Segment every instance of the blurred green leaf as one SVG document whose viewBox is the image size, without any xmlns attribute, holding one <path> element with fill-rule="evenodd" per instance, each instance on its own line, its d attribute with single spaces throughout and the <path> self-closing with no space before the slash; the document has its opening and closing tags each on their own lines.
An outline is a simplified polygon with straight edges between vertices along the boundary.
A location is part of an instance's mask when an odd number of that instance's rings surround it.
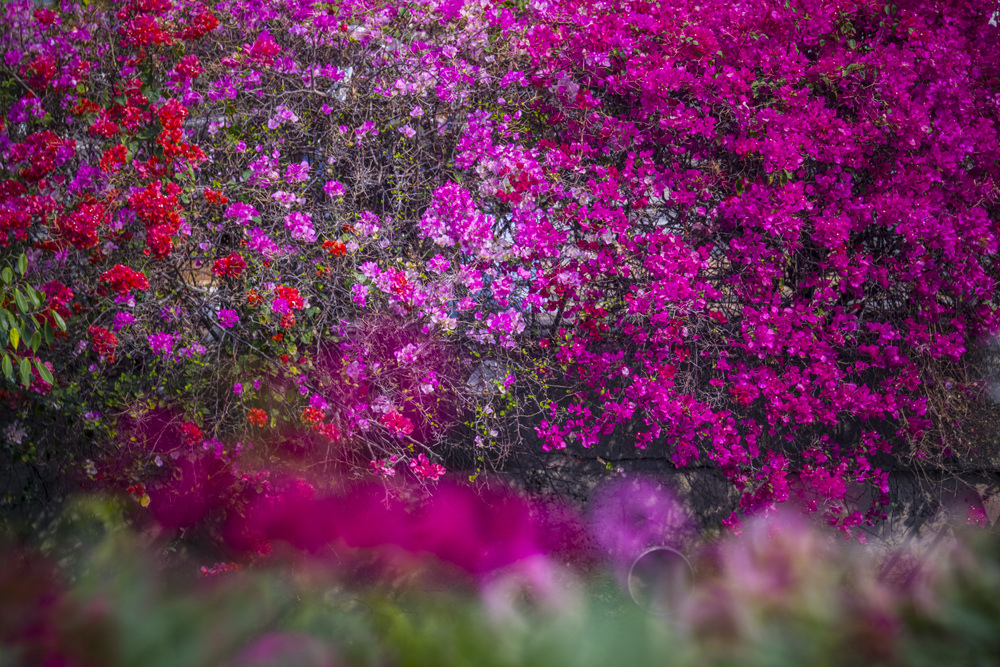
<svg viewBox="0 0 1000 667">
<path fill-rule="evenodd" d="M 26 285 L 25 290 L 29 298 L 36 309 L 41 308 L 43 301 L 38 292 L 30 285 Z"/>
<path fill-rule="evenodd" d="M 22 385 L 26 388 L 30 386 L 32 377 L 30 361 L 26 358 L 22 358 L 19 365 L 20 374 Z"/>
<path fill-rule="evenodd" d="M 18 348 L 20 340 L 20 333 L 16 326 L 10 329 L 9 335 L 10 343 L 16 352 Z"/>
<path fill-rule="evenodd" d="M 30 312 L 30 308 L 27 301 L 22 293 L 17 289 L 15 289 L 14 294 L 15 301 L 20 312 L 23 314 Z"/>
<path fill-rule="evenodd" d="M 54 384 L 54 378 L 51 372 L 44 364 L 41 360 L 35 358 L 35 366 L 38 371 L 40 375 L 44 380 L 50 384 Z"/>
</svg>

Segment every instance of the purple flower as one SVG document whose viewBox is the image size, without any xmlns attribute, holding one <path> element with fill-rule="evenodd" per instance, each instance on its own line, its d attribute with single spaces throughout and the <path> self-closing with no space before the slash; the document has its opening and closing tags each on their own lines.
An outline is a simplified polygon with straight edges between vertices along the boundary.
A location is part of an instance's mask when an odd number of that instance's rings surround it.
<svg viewBox="0 0 1000 667">
<path fill-rule="evenodd" d="M 234 383 L 233 392 L 238 395 L 241 395 L 243 391 L 243 387 L 242 383 L 236 382 L 238 383 Z"/>
<path fill-rule="evenodd" d="M 447 271 L 450 267 L 450 262 L 439 253 L 428 262 L 428 268 L 436 273 L 441 273 Z"/>
<path fill-rule="evenodd" d="M 281 249 L 274 241 L 270 239 L 264 231 L 254 226 L 250 231 L 250 239 L 248 243 L 249 248 L 258 252 L 266 258 L 269 258 L 280 253 Z"/>
<path fill-rule="evenodd" d="M 270 129 L 276 129 L 286 122 L 296 123 L 300 118 L 289 109 L 283 105 L 280 105 L 274 115 L 268 121 L 266 126 Z"/>
<path fill-rule="evenodd" d="M 303 161 L 297 164 L 291 164 L 286 168 L 285 175 L 285 179 L 289 182 L 299 182 L 307 180 L 310 169 L 310 166 L 307 162 Z"/>
<path fill-rule="evenodd" d="M 373 121 L 367 121 L 355 129 L 355 135 L 360 139 L 364 137 L 365 135 L 370 133 L 374 136 L 378 136 L 379 132 Z"/>
<path fill-rule="evenodd" d="M 278 315 L 284 315 L 290 313 L 291 309 L 286 299 L 279 297 L 275 297 L 271 303 L 271 308 L 272 312 Z"/>
<path fill-rule="evenodd" d="M 419 348 L 412 343 L 410 343 L 395 352 L 395 356 L 398 363 L 403 364 L 410 364 L 416 362 L 419 352 Z"/>
<path fill-rule="evenodd" d="M 117 312 L 114 317 L 113 328 L 114 331 L 119 331 L 126 326 L 134 323 L 135 319 L 131 312 Z"/>
<path fill-rule="evenodd" d="M 352 301 L 363 308 L 366 304 L 366 298 L 369 292 L 369 287 L 365 285 L 357 284 L 352 285 Z"/>
<path fill-rule="evenodd" d="M 246 224 L 251 218 L 261 214 L 252 206 L 239 201 L 229 206 L 226 210 L 224 216 L 227 218 L 236 220 L 240 224 Z"/>
<path fill-rule="evenodd" d="M 285 227 L 290 230 L 292 238 L 311 243 L 316 241 L 316 235 L 311 222 L 310 214 L 294 211 L 285 217 Z"/>
<path fill-rule="evenodd" d="M 412 127 L 406 124 L 398 128 L 399 132 L 406 136 L 407 138 L 411 138 L 415 136 L 416 132 Z"/>
<path fill-rule="evenodd" d="M 341 183 L 334 180 L 326 182 L 323 187 L 328 196 L 334 197 L 346 194 L 346 187 Z"/>
<path fill-rule="evenodd" d="M 172 350 L 174 342 L 174 336 L 168 333 L 157 333 L 148 335 L 148 342 L 152 351 L 165 356 L 170 354 Z"/>
<path fill-rule="evenodd" d="M 310 406 L 316 408 L 323 410 L 328 410 L 330 407 L 328 402 L 320 394 L 314 394 L 310 397 L 309 402 Z"/>
<path fill-rule="evenodd" d="M 220 309 L 217 314 L 219 325 L 223 328 L 229 329 L 236 325 L 239 321 L 239 317 L 235 310 L 231 309 Z"/>
</svg>

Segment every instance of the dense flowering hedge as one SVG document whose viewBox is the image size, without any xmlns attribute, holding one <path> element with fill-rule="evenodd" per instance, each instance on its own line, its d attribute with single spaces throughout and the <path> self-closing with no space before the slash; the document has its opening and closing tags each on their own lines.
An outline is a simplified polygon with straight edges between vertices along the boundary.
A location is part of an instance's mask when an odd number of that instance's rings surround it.
<svg viewBox="0 0 1000 667">
<path fill-rule="evenodd" d="M 976 453 L 954 423 L 981 387 L 965 377 L 969 350 L 997 330 L 998 35 L 991 2 L 853 0 L 614 2 L 583 0 L 391 2 L 129 0 L 123 3 L 66 3 L 55 9 L 17 0 L 3 5 L 0 244 L 29 256 L 27 276 L 68 329 L 46 352 L 56 383 L 7 388 L 8 441 L 22 443 L 26 424 L 44 441 L 44 416 L 77 426 L 106 453 L 79 466 L 89 477 L 130 488 L 143 504 L 177 477 L 228 474 L 226 499 L 257 492 L 272 458 L 296 459 L 311 470 L 439 479 L 442 445 L 460 443 L 485 467 L 514 447 L 566 448 L 622 436 L 667 453 L 679 467 L 707 459 L 741 490 L 740 513 L 755 513 L 795 495 L 843 529 L 878 520 L 887 501 L 889 463 L 937 465 Z M 871 506 L 848 506 L 847 491 L 859 483 L 870 490 Z M 7 347 L 15 362 L 28 352 Z"/>
</svg>

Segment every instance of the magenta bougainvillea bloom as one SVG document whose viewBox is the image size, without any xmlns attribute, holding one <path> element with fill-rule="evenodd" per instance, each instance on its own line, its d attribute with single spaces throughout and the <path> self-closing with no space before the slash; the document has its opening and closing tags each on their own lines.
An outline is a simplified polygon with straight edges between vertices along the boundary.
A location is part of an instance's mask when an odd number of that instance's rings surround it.
<svg viewBox="0 0 1000 667">
<path fill-rule="evenodd" d="M 848 534 L 885 517 L 891 467 L 973 465 L 990 448 L 980 445 L 986 381 L 975 352 L 1000 331 L 997 287 L 1000 246 L 1000 129 L 996 121 L 996 82 L 1000 77 L 1000 31 L 988 0 L 806 0 L 623 2 L 576 0 L 500 4 L 478 0 L 401 8 L 395 0 L 345 0 L 332 15 L 320 3 L 133 1 L 37 11 L 28 0 L 11 0 L 0 11 L 1 76 L 11 91 L 0 110 L 0 245 L 26 257 L 31 285 L 62 285 L 57 303 L 33 304 L 53 331 L 36 354 L 86 394 L 78 402 L 110 413 L 162 391 L 186 417 L 226 404 L 211 432 L 235 434 L 247 421 L 217 377 L 267 376 L 260 394 L 296 387 L 273 418 L 296 430 L 311 396 L 329 391 L 322 430 L 353 451 L 350 460 L 414 460 L 412 439 L 429 448 L 454 437 L 486 462 L 517 446 L 550 451 L 626 440 L 677 466 L 713 466 L 739 491 L 730 526 L 792 498 Z M 77 358 L 106 326 L 114 329 L 118 362 L 91 368 Z M 127 470 L 142 470 L 149 452 L 134 452 Z M 171 354 L 182 349 L 170 365 L 145 363 Z M 228 335 L 210 335 L 216 320 Z"/>
<path fill-rule="evenodd" d="M 239 321 L 239 317 L 235 310 L 231 309 L 220 309 L 217 314 L 219 325 L 224 328 L 228 329 L 234 327 Z"/>
</svg>

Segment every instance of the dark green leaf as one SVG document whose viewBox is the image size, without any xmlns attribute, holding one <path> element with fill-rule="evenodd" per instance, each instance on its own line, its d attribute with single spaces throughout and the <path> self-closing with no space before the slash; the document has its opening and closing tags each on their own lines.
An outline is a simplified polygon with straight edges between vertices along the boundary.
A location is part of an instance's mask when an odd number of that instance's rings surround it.
<svg viewBox="0 0 1000 667">
<path fill-rule="evenodd" d="M 26 358 L 22 358 L 19 367 L 21 380 L 23 387 L 30 387 L 32 375 L 31 370 L 31 362 Z"/>
<path fill-rule="evenodd" d="M 24 276 L 27 270 L 27 257 L 23 252 L 18 259 L 18 270 L 21 275 Z"/>
<path fill-rule="evenodd" d="M 4 268 L 0 274 L 3 280 L 7 284 L 11 284 L 13 277 L 13 272 L 9 266 Z"/>
<path fill-rule="evenodd" d="M 42 333 L 36 330 L 33 334 L 30 340 L 30 344 L 33 352 L 37 353 L 37 352 L 41 345 L 42 341 Z"/>
<path fill-rule="evenodd" d="M 54 384 L 54 378 L 51 372 L 39 359 L 35 359 L 35 366 L 39 373 L 42 378 L 43 379 L 50 384 Z"/>
<path fill-rule="evenodd" d="M 36 309 L 41 308 L 43 302 L 41 297 L 37 291 L 30 285 L 26 285 L 25 290 L 28 297 Z"/>
<path fill-rule="evenodd" d="M 26 314 L 31 310 L 23 294 L 19 290 L 15 289 L 14 293 L 15 301 L 19 310 L 22 314 Z"/>
<path fill-rule="evenodd" d="M 14 381 L 13 369 L 10 357 L 4 353 L 2 364 L 2 369 L 4 374 L 9 381 Z"/>
</svg>

